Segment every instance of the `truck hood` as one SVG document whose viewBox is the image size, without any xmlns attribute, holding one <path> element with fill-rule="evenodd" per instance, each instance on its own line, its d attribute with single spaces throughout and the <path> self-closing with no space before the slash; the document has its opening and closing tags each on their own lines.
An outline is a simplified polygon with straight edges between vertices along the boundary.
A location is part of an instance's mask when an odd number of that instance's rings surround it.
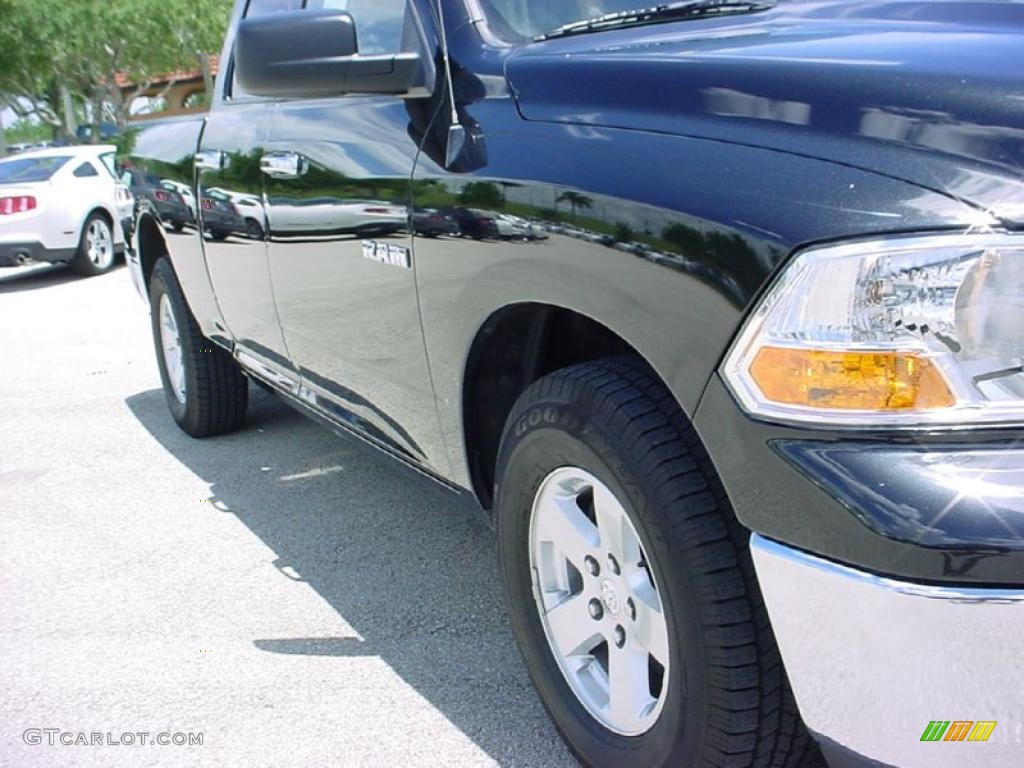
<svg viewBox="0 0 1024 768">
<path fill-rule="evenodd" d="M 752 145 L 834 161 L 899 178 L 943 193 L 988 212 L 1010 225 L 1024 225 L 1024 2 L 804 2 L 792 0 L 765 12 L 647 26 L 551 40 L 522 48 L 507 60 L 506 75 L 524 119 L 655 131 Z"/>
</svg>

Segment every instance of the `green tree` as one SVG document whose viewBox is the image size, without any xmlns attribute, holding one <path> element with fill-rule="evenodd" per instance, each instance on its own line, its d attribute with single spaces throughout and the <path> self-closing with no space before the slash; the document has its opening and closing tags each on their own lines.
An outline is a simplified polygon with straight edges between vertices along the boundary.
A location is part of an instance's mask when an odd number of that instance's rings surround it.
<svg viewBox="0 0 1024 768">
<path fill-rule="evenodd" d="M 553 222 L 558 222 L 562 220 L 562 213 L 556 208 L 541 208 L 543 207 L 537 209 L 536 216 L 543 220 Z"/>
<path fill-rule="evenodd" d="M 19 119 L 4 129 L 6 140 L 10 143 L 30 142 L 32 143 L 52 139 L 53 133 L 52 128 L 44 123 L 34 122 L 24 119 Z"/>
<path fill-rule="evenodd" d="M 499 210 L 504 208 L 505 200 L 501 189 L 497 184 L 489 182 L 469 182 L 461 190 L 458 197 L 459 202 L 463 205 L 491 210 Z"/>
<path fill-rule="evenodd" d="M 225 0 L 62 0 L 58 3 L 35 0 L 0 0 L 0 106 L 9 106 L 20 118 L 32 117 L 67 133 L 74 124 L 74 117 L 88 114 L 94 126 L 106 119 L 125 125 L 133 99 L 147 89 L 158 75 L 183 69 L 198 69 L 200 56 L 219 47 L 227 24 L 231 4 Z M 118 87 L 119 77 L 136 85 L 126 93 Z"/>
<path fill-rule="evenodd" d="M 556 197 L 556 204 L 562 202 L 567 202 L 570 206 L 573 218 L 576 217 L 578 209 L 588 209 L 592 207 L 594 201 L 590 197 L 574 191 L 567 191 Z"/>
<path fill-rule="evenodd" d="M 696 228 L 680 223 L 675 223 L 666 227 L 662 233 L 662 239 L 676 246 L 680 254 L 689 258 L 698 258 L 705 250 L 705 238 L 701 231 Z"/>
<path fill-rule="evenodd" d="M 632 242 L 635 238 L 635 233 L 632 227 L 625 223 L 620 222 L 615 225 L 615 232 L 614 236 L 617 241 L 622 242 Z"/>
<path fill-rule="evenodd" d="M 18 121 L 39 121 L 54 128 L 62 124 L 57 111 L 58 96 L 52 77 L 47 77 L 49 64 L 45 42 L 40 26 L 47 23 L 47 8 L 41 3 L 30 4 L 24 0 L 0 0 L 0 73 L 0 108 L 7 107 L 13 111 Z"/>
</svg>

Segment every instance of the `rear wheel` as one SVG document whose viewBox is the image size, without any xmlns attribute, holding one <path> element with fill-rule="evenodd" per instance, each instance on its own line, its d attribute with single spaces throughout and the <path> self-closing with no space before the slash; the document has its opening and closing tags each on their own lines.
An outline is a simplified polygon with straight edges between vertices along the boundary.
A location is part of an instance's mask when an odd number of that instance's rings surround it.
<svg viewBox="0 0 1024 768">
<path fill-rule="evenodd" d="M 249 238 L 255 240 L 259 240 L 263 239 L 263 228 L 257 220 L 250 218 L 246 219 L 246 233 Z"/>
<path fill-rule="evenodd" d="M 513 628 L 532 679 L 563 736 L 580 759 L 589 766 L 717 766 L 791 768 L 824 765 L 801 722 L 778 655 L 748 552 L 749 533 L 737 523 L 700 441 L 664 387 L 639 360 L 624 358 L 589 363 L 558 371 L 537 381 L 520 397 L 508 421 L 498 459 L 497 518 L 500 557 Z"/>
<path fill-rule="evenodd" d="M 112 226 L 105 216 L 99 213 L 92 213 L 87 219 L 83 227 L 78 248 L 71 264 L 71 268 L 80 275 L 89 276 L 99 275 L 110 270 L 114 265 L 116 257 Z"/>
<path fill-rule="evenodd" d="M 153 335 L 162 382 L 169 409 L 174 419 L 183 430 L 194 437 L 206 437 L 234 431 L 243 424 L 247 407 L 248 383 L 238 364 L 227 352 L 204 337 L 187 305 L 172 267 L 166 258 L 160 258 L 154 267 L 149 289 Z"/>
</svg>

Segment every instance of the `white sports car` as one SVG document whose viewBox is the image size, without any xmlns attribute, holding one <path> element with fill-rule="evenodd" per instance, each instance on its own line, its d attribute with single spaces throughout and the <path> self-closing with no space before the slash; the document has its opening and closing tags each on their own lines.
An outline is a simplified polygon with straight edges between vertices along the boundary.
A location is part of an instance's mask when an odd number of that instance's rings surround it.
<svg viewBox="0 0 1024 768">
<path fill-rule="evenodd" d="M 134 199 L 128 187 L 117 178 L 114 165 L 115 147 L 107 145 L 53 148 L 27 152 L 0 160 L 0 266 L 14 266 L 33 260 L 70 264 L 78 274 L 95 275 L 109 270 L 126 247 L 126 230 L 132 217 Z"/>
</svg>

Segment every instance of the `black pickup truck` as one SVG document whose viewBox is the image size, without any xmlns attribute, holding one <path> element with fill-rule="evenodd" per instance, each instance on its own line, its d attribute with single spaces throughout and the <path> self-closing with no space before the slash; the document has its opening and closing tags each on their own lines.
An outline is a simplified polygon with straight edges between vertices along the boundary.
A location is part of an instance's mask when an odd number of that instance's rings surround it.
<svg viewBox="0 0 1024 768">
<path fill-rule="evenodd" d="M 1024 329 L 1024 5 L 1013 2 L 677 2 L 636 11 L 629 0 L 238 0 L 210 114 L 149 124 L 135 136 L 129 161 L 159 178 L 245 200 L 262 220 L 255 231 L 203 237 L 205 207 L 195 234 L 168 235 L 143 208 L 135 227 L 132 275 L 150 306 L 158 362 L 172 416 L 190 436 L 212 436 L 244 426 L 249 380 L 258 381 L 332 429 L 361 438 L 456 491 L 474 496 L 494 522 L 511 624 L 539 694 L 574 754 L 591 766 L 896 766 L 906 768 L 1020 765 L 1024 700 Z M 417 232 L 427 210 L 455 223 Z M 459 217 L 463 211 L 489 224 L 483 235 Z"/>
</svg>

